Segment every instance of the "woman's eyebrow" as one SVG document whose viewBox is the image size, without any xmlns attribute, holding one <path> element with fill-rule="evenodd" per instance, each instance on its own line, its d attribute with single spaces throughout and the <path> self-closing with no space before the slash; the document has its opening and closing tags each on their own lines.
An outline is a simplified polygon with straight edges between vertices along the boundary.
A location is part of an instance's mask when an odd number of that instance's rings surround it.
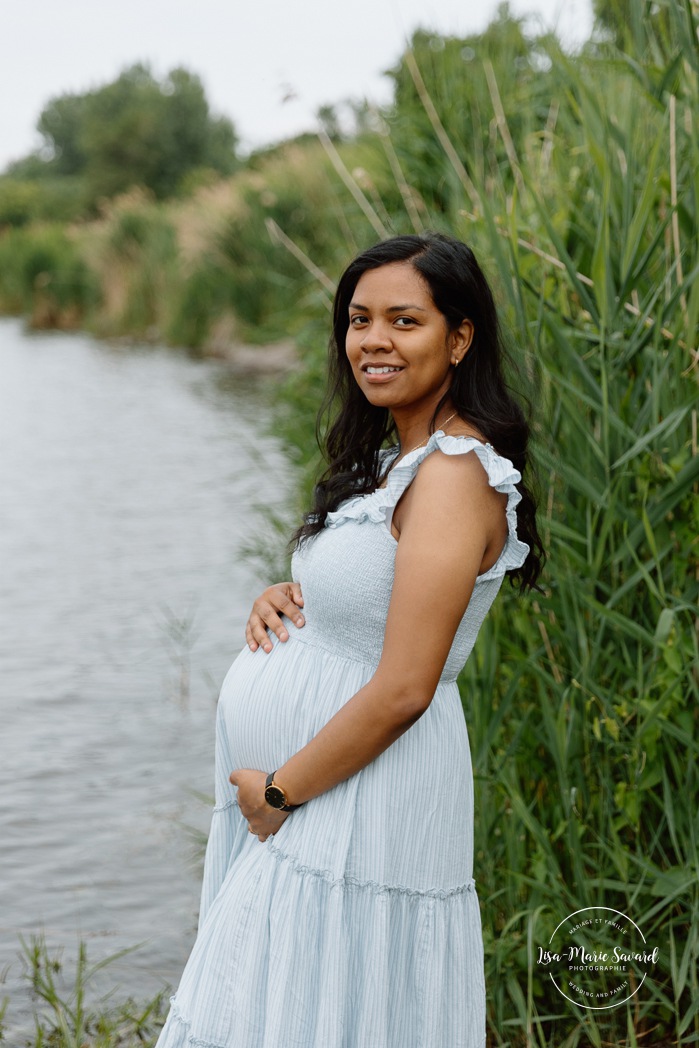
<svg viewBox="0 0 699 1048">
<path fill-rule="evenodd" d="M 386 313 L 395 313 L 410 310 L 415 310 L 423 312 L 427 312 L 427 310 L 417 305 L 406 304 L 386 308 Z M 349 308 L 353 308 L 361 311 L 368 312 L 370 308 L 355 302 L 351 302 Z"/>
</svg>

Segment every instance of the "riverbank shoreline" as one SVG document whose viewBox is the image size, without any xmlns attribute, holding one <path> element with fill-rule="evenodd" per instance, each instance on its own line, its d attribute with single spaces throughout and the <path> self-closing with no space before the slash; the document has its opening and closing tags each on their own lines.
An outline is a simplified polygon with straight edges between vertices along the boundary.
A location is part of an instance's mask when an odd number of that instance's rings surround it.
<svg viewBox="0 0 699 1048">
<path fill-rule="evenodd" d="M 181 350 L 196 358 L 219 361 L 229 366 L 232 372 L 251 377 L 258 376 L 283 377 L 297 370 L 300 365 L 299 353 L 295 342 L 292 338 L 257 344 L 242 341 L 228 334 L 215 332 L 196 352 L 187 346 L 171 345 L 166 348 Z M 94 338 L 108 345 L 130 349 L 140 345 L 163 345 L 161 332 L 157 328 L 140 335 L 101 335 L 84 328 L 77 323 L 36 323 L 33 318 L 22 314 L 1 314 L 2 318 L 20 321 L 24 330 L 32 334 L 69 333 Z"/>
</svg>

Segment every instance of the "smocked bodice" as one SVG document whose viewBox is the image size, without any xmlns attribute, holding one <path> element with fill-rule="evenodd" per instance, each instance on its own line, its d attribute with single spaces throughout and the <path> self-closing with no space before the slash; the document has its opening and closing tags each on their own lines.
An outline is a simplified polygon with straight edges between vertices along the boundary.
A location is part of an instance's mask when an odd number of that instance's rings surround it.
<svg viewBox="0 0 699 1048">
<path fill-rule="evenodd" d="M 436 450 L 451 455 L 475 452 L 487 474 L 491 487 L 508 494 L 507 507 L 508 538 L 497 562 L 478 578 L 468 607 L 460 623 L 440 679 L 444 681 L 455 680 L 474 646 L 480 626 L 500 587 L 507 570 L 522 566 L 530 548 L 517 537 L 516 507 L 522 497 L 515 486 L 522 478 L 511 462 L 473 437 L 451 437 L 438 430 L 423 448 L 413 450 L 390 470 L 385 488 L 347 500 L 327 518 L 324 530 L 297 550 L 292 561 L 293 577 L 303 587 L 305 624 L 300 631 L 289 625 L 290 633 L 304 643 L 311 644 L 341 657 L 376 666 L 380 660 L 393 581 L 397 542 L 389 530 L 393 510 L 427 455 Z"/>
</svg>

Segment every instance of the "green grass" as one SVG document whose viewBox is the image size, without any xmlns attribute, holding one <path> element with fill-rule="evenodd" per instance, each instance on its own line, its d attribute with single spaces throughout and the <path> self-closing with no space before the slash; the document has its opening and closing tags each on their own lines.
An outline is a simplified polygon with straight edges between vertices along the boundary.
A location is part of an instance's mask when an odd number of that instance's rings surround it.
<svg viewBox="0 0 699 1048">
<path fill-rule="evenodd" d="M 26 976 L 31 992 L 34 1032 L 30 1040 L 25 1038 L 22 1048 L 150 1048 L 154 1045 L 166 1014 L 167 1002 L 164 992 L 147 1001 L 138 1003 L 132 999 L 114 1003 L 107 997 L 99 997 L 93 989 L 95 978 L 102 970 L 132 951 L 124 950 L 96 963 L 89 964 L 86 945 L 80 941 L 75 964 L 65 965 L 60 952 L 50 952 L 42 936 L 32 936 L 29 942 L 21 941 Z M 0 1044 L 5 1040 L 7 1014 L 10 1002 L 5 1001 L 0 1013 Z"/>
</svg>

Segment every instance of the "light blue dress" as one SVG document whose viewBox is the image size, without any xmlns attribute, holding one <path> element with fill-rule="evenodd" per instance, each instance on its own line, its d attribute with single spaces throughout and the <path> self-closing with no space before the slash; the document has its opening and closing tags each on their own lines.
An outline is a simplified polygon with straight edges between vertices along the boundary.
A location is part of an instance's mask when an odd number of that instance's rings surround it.
<svg viewBox="0 0 699 1048">
<path fill-rule="evenodd" d="M 511 462 L 472 437 L 450 437 L 439 431 L 390 470 L 386 487 L 348 501 L 328 517 L 326 528 L 294 555 L 293 575 L 302 585 L 306 623 L 300 630 L 287 621 L 290 639 L 267 654 L 243 649 L 224 679 L 218 708 L 215 807 L 206 858 L 198 937 L 156 1048 L 482 1048 L 485 1044 L 485 995 L 480 915 L 473 874 L 473 786 L 468 736 L 456 680 L 473 647 L 478 630 L 508 570 L 522 565 L 530 548 L 517 538 L 515 508 L 521 497 L 515 486 L 521 477 Z M 266 843 L 249 833 L 228 777 L 233 768 L 275 770 L 316 735 L 336 711 L 370 680 L 379 662 L 391 592 L 397 543 L 390 533 L 391 513 L 425 457 L 437 449 L 450 456 L 475 452 L 494 488 L 507 494 L 508 540 L 496 564 L 479 577 L 429 709 L 404 735 L 359 773 L 296 810 Z"/>
</svg>

